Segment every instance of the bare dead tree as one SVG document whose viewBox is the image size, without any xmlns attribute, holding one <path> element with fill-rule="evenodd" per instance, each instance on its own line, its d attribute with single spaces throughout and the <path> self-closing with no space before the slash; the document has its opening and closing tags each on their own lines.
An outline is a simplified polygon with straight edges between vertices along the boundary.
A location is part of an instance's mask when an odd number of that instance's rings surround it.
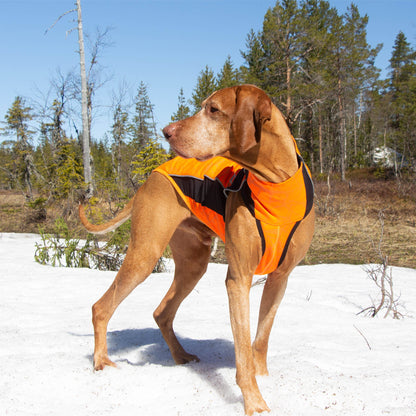
<svg viewBox="0 0 416 416">
<path fill-rule="evenodd" d="M 109 34 L 112 29 L 108 27 L 102 31 L 99 27 L 96 30 L 94 36 L 89 36 L 86 33 L 86 46 L 89 56 L 87 65 L 88 65 L 86 74 L 88 87 L 87 92 L 88 92 L 87 99 L 88 104 L 89 128 L 91 133 L 91 126 L 93 115 L 93 108 L 96 110 L 97 106 L 95 103 L 93 107 L 93 98 L 94 94 L 112 78 L 111 75 L 102 76 L 103 70 L 102 72 L 103 66 L 99 64 L 102 52 L 104 49 L 113 45 L 109 40 Z"/>
<path fill-rule="evenodd" d="M 383 317 L 385 318 L 391 313 L 394 319 L 404 318 L 404 316 L 399 310 L 401 305 L 399 304 L 400 296 L 396 297 L 394 291 L 392 267 L 388 264 L 388 255 L 384 254 L 381 249 L 384 232 L 384 214 L 381 210 L 379 213 L 379 221 L 381 229 L 380 236 L 377 247 L 374 246 L 374 241 L 372 242 L 375 249 L 380 260 L 380 264 L 372 265 L 365 267 L 364 269 L 368 276 L 374 283 L 379 290 L 379 301 L 372 299 L 372 305 L 361 310 L 358 314 L 365 314 L 374 317 L 382 310 L 386 310 Z"/>
<path fill-rule="evenodd" d="M 53 28 L 60 19 L 68 14 L 77 11 L 77 24 L 79 48 L 80 62 L 81 88 L 81 104 L 82 126 L 83 161 L 84 169 L 84 180 L 87 185 L 87 197 L 92 195 L 93 191 L 92 172 L 91 165 L 90 142 L 89 115 L 88 102 L 88 84 L 85 63 L 85 56 L 82 19 L 81 0 L 76 0 L 76 9 L 69 10 L 60 16 L 58 18 L 54 23 L 46 32 Z M 71 28 L 66 34 L 70 33 L 75 29 Z"/>
<path fill-rule="evenodd" d="M 82 20 L 81 1 L 77 0 L 78 34 L 79 45 L 80 63 L 81 89 L 82 132 L 84 176 L 84 180 L 87 185 L 87 197 L 92 196 L 93 190 L 90 147 L 90 128 L 88 102 L 88 85 L 85 64 L 85 57 Z"/>
</svg>

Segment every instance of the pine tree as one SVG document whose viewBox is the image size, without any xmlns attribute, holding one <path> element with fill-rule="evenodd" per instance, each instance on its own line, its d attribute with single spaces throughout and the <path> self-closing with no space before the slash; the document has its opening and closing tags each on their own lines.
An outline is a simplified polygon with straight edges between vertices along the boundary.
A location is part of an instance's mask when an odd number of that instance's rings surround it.
<svg viewBox="0 0 416 416">
<path fill-rule="evenodd" d="M 335 65 L 333 74 L 336 81 L 336 92 L 338 111 L 338 136 L 340 144 L 340 168 L 342 180 L 345 180 L 346 171 L 349 164 L 349 159 L 354 160 L 353 152 L 349 151 L 355 147 L 350 144 L 356 133 L 354 126 L 348 132 L 347 119 L 347 114 L 349 111 L 352 116 L 351 118 L 355 124 L 356 101 L 363 90 L 371 85 L 377 77 L 378 73 L 374 66 L 374 60 L 381 46 L 371 49 L 366 40 L 366 28 L 368 21 L 368 15 L 361 16 L 356 6 L 353 3 L 348 9 L 347 13 L 332 28 L 332 33 L 335 39 L 334 58 Z"/>
<path fill-rule="evenodd" d="M 256 34 L 251 30 L 247 38 L 247 49 L 242 55 L 245 60 L 243 71 L 245 82 L 254 83 L 265 90 L 284 114 L 296 137 L 302 138 L 299 144 L 313 170 L 315 166 L 315 159 L 319 159 L 319 166 L 321 173 L 326 169 L 339 169 L 344 179 L 348 166 L 355 166 L 362 158 L 364 147 L 362 122 L 364 109 L 368 94 L 378 76 L 374 61 L 380 47 L 372 48 L 367 43 L 366 36 L 367 16 L 361 16 L 356 6 L 352 5 L 343 16 L 325 0 L 278 0 L 274 7 L 270 8 L 265 15 L 262 30 Z"/>
<path fill-rule="evenodd" d="M 277 1 L 275 6 L 267 11 L 264 19 L 261 40 L 264 53 L 264 62 L 267 68 L 264 74 L 263 81 L 266 85 L 266 90 L 272 97 L 277 102 L 281 103 L 284 108 L 284 113 L 289 124 L 293 124 L 295 111 L 295 100 L 298 93 L 300 71 L 299 70 L 299 64 L 305 53 L 305 38 L 304 23 L 297 0 L 284 0 Z"/>
</svg>

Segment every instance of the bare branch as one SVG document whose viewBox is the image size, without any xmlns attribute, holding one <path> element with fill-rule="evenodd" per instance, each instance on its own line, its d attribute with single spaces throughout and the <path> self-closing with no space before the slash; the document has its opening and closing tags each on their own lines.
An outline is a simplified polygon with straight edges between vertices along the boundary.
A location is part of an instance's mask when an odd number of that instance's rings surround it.
<svg viewBox="0 0 416 416">
<path fill-rule="evenodd" d="M 359 333 L 364 339 L 369 349 L 369 350 L 373 350 L 372 349 L 367 339 L 359 328 L 354 325 L 353 326 Z"/>
<path fill-rule="evenodd" d="M 70 10 L 66 12 L 59 16 L 53 24 L 47 29 L 46 29 L 44 34 L 46 35 L 63 17 L 73 12 L 77 11 L 76 7 L 75 9 Z M 71 31 L 73 30 L 72 28 Z"/>
<path fill-rule="evenodd" d="M 78 29 L 75 27 L 73 28 L 72 28 L 66 31 L 66 37 L 67 37 L 74 31 Z"/>
</svg>

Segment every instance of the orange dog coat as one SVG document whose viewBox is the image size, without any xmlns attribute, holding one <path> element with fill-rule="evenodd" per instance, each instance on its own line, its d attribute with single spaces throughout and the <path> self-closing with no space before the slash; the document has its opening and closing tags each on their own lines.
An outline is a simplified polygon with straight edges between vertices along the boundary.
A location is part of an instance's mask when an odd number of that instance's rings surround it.
<svg viewBox="0 0 416 416">
<path fill-rule="evenodd" d="M 160 173 L 167 177 L 193 214 L 213 231 L 225 242 L 225 208 L 227 197 L 230 192 L 240 191 L 245 204 L 255 218 L 262 243 L 262 257 L 255 274 L 266 274 L 275 270 L 283 261 L 291 239 L 300 222 L 310 212 L 313 202 L 313 186 L 309 171 L 298 152 L 298 159 L 299 167 L 296 173 L 286 181 L 276 184 L 263 181 L 237 163 L 222 157 L 215 157 L 203 162 L 192 159 L 177 157 L 159 166 L 155 171 Z"/>
</svg>

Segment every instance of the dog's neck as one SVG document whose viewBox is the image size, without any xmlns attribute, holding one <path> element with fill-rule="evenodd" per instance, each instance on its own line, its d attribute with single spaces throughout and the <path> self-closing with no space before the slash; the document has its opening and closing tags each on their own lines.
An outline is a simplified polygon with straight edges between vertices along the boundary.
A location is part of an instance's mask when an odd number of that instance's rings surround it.
<svg viewBox="0 0 416 416">
<path fill-rule="evenodd" d="M 279 110 L 272 104 L 272 115 L 270 120 L 265 122 L 262 128 L 260 143 L 251 149 L 243 155 L 233 155 L 227 156 L 239 163 L 257 176 L 262 180 L 273 183 L 279 183 L 284 181 L 293 176 L 298 169 L 298 162 L 294 140 L 283 116 Z"/>
</svg>

